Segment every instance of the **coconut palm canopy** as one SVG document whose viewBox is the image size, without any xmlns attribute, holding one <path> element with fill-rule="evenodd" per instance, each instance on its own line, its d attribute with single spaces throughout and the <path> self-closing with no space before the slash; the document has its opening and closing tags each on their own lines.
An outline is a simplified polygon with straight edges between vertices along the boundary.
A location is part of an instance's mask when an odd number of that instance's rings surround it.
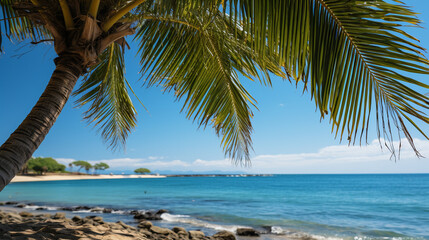
<svg viewBox="0 0 429 240">
<path fill-rule="evenodd" d="M 404 26 L 416 26 L 420 23 L 415 12 L 399 1 L 366 0 L 234 0 L 187 0 L 0 0 L 3 13 L 2 24 L 0 30 L 3 37 L 21 41 L 29 39 L 34 42 L 51 41 L 58 56 L 55 60 L 56 68 L 48 86 L 33 110 L 0 149 L 0 163 L 1 189 L 6 185 L 41 143 L 69 97 L 79 76 L 83 76 L 83 82 L 75 92 L 79 105 L 90 105 L 84 117 L 102 130 L 101 134 L 113 149 L 124 144 L 128 134 L 136 125 L 136 112 L 130 97 L 131 90 L 124 74 L 124 52 L 128 46 L 125 36 L 132 35 L 139 49 L 142 76 L 147 86 L 162 86 L 184 102 L 183 110 L 201 126 L 211 125 L 220 136 L 225 153 L 234 161 L 247 163 L 251 149 L 252 109 L 257 103 L 241 84 L 240 79 L 256 80 L 265 85 L 271 85 L 271 76 L 275 75 L 302 85 L 311 95 L 322 117 L 329 117 L 334 135 L 354 143 L 365 141 L 370 122 L 374 119 L 379 137 L 392 144 L 396 129 L 407 138 L 417 153 L 407 127 L 414 127 L 428 138 L 416 123 L 417 118 L 421 124 L 429 123 L 426 113 L 429 107 L 429 98 L 424 95 L 429 85 L 410 78 L 409 73 L 428 74 L 429 63 L 418 40 L 404 31 Z M 393 145 L 386 145 L 394 152 Z"/>
</svg>

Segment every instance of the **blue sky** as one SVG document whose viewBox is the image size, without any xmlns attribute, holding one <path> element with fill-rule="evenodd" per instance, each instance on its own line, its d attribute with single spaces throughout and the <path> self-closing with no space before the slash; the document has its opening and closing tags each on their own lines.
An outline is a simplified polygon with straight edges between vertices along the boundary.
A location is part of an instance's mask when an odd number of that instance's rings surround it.
<svg viewBox="0 0 429 240">
<path fill-rule="evenodd" d="M 389 160 L 389 154 L 385 149 L 383 153 L 377 143 L 372 141 L 376 138 L 374 123 L 369 136 L 369 146 L 346 147 L 346 142 L 341 143 L 331 133 L 331 128 L 327 120 L 321 120 L 308 93 L 302 94 L 302 89 L 280 79 L 273 79 L 273 88 L 265 87 L 256 82 L 245 81 L 245 85 L 258 102 L 258 110 L 254 109 L 253 128 L 254 126 L 253 141 L 252 168 L 242 168 L 234 166 L 224 156 L 219 139 L 211 128 L 199 129 L 197 124 L 186 118 L 185 113 L 179 113 L 183 103 L 175 101 L 172 94 L 162 92 L 159 88 L 142 88 L 143 81 L 140 80 L 138 59 L 134 48 L 126 53 L 127 78 L 147 108 L 148 112 L 134 100 L 138 113 L 138 127 L 130 134 L 125 151 L 112 152 L 102 140 L 96 129 L 82 119 L 83 108 L 76 108 L 74 102 L 77 98 L 71 98 L 45 140 L 33 156 L 51 156 L 65 163 L 75 160 L 101 161 L 109 163 L 114 169 L 133 169 L 137 167 L 147 167 L 151 169 L 181 171 L 240 171 L 256 173 L 346 173 L 373 172 L 429 172 L 429 159 L 416 159 L 405 142 L 401 160 L 396 163 Z M 0 142 L 4 142 L 26 116 L 42 93 L 53 71 L 55 54 L 50 45 L 40 44 L 36 46 L 26 43 L 10 43 L 4 39 L 4 52 L 0 57 L 0 68 L 2 76 L 0 83 Z M 421 17 L 424 29 L 410 29 L 410 32 L 419 38 L 422 46 L 429 48 L 429 14 L 422 11 L 429 8 L 429 2 L 425 0 L 405 1 L 422 13 Z M 417 140 L 423 154 L 429 158 L 429 141 Z M 414 76 L 421 81 L 429 81 L 428 76 Z M 424 131 L 429 133 L 429 126 L 424 126 Z M 416 138 L 424 138 L 413 131 Z"/>
</svg>

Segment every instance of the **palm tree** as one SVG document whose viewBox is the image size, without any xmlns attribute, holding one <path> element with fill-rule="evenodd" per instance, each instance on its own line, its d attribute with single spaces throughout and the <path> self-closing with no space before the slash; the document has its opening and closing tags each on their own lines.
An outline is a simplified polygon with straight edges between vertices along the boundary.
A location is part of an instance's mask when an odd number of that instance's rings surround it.
<svg viewBox="0 0 429 240">
<path fill-rule="evenodd" d="M 82 83 L 76 91 L 78 105 L 89 104 L 89 110 L 85 112 L 85 119 L 100 127 L 102 136 L 113 149 L 124 144 L 128 133 L 136 126 L 136 112 L 128 93 L 132 92 L 124 75 L 124 51 L 128 45 L 125 37 L 132 34 L 139 47 L 141 70 L 147 86 L 159 85 L 174 93 L 177 98 L 186 100 L 183 108 L 187 113 L 187 117 L 196 120 L 202 126 L 211 125 L 222 138 L 222 144 L 226 155 L 237 162 L 248 162 L 251 149 L 252 109 L 257 103 L 241 84 L 238 76 L 259 81 L 264 85 L 271 86 L 271 76 L 276 75 L 303 85 L 311 94 L 322 117 L 329 116 L 335 136 L 346 137 L 350 143 L 365 141 L 370 120 L 376 119 L 377 134 L 392 144 L 394 127 L 406 137 L 418 155 L 407 127 L 409 123 L 428 138 L 415 122 L 416 118 L 427 124 L 429 120 L 424 111 L 429 108 L 429 98 L 422 94 L 429 86 L 404 75 L 409 72 L 427 74 L 429 64 L 415 38 L 404 31 L 402 25 L 419 25 L 416 13 L 399 1 L 367 0 L 235 0 L 53 0 L 0 0 L 5 26 L 0 30 L 9 38 L 17 40 L 31 39 L 34 43 L 51 41 L 58 56 L 55 60 L 56 68 L 44 93 L 26 118 L 0 149 L 0 189 L 7 185 L 41 143 L 66 103 L 79 77 L 84 76 Z M 387 145 L 394 152 L 393 145 Z"/>
</svg>

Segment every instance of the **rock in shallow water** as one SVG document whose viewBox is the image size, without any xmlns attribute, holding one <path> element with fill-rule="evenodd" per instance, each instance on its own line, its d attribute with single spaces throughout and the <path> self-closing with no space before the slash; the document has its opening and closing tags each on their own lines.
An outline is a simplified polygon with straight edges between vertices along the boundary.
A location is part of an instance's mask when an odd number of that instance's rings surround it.
<svg viewBox="0 0 429 240">
<path fill-rule="evenodd" d="M 167 210 L 161 209 L 156 212 L 152 212 L 148 211 L 143 213 L 141 213 L 137 211 L 131 211 L 131 214 L 134 214 L 134 219 L 154 220 L 162 220 L 161 215 L 168 212 Z"/>
<path fill-rule="evenodd" d="M 260 233 L 254 229 L 250 228 L 237 228 L 236 232 L 238 236 L 246 236 L 259 237 L 260 235 Z"/>
</svg>

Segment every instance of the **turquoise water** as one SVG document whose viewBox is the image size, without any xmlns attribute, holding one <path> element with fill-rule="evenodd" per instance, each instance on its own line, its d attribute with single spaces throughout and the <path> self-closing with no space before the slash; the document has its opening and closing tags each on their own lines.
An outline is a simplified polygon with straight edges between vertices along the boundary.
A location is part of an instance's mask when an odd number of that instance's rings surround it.
<svg viewBox="0 0 429 240">
<path fill-rule="evenodd" d="M 18 201 L 54 207 L 84 205 L 114 208 L 120 210 L 115 214 L 101 214 L 109 220 L 122 220 L 133 224 L 132 216 L 120 213 L 129 210 L 150 210 L 167 209 L 171 213 L 163 215 L 163 220 L 156 224 L 164 226 L 174 226 L 179 225 L 212 233 L 220 229 L 234 230 L 238 226 L 248 226 L 278 234 L 304 233 L 319 237 L 382 239 L 429 239 L 429 174 L 393 175 L 278 175 L 262 177 L 186 177 L 151 179 L 128 179 L 61 181 L 22 183 L 12 183 L 0 193 L 0 201 Z"/>
</svg>

